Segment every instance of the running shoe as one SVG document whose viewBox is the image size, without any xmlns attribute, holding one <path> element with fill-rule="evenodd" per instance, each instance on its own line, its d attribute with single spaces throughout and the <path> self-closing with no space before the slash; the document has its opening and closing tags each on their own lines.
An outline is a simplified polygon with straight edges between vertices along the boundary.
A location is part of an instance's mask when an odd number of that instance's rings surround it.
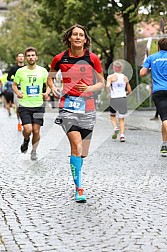
<svg viewBox="0 0 167 252">
<path fill-rule="evenodd" d="M 77 188 L 79 189 L 76 189 L 76 193 L 75 198 L 76 202 L 81 203 L 85 203 L 86 201 L 86 196 L 82 193 L 85 191 L 81 188 Z"/>
<path fill-rule="evenodd" d="M 155 116 L 156 117 L 154 117 L 149 120 L 158 120 L 159 118 Z"/>
<path fill-rule="evenodd" d="M 125 140 L 124 136 L 121 136 L 120 138 L 120 142 L 125 142 Z"/>
<path fill-rule="evenodd" d="M 22 131 L 22 124 L 18 123 L 18 131 Z"/>
<path fill-rule="evenodd" d="M 36 159 L 37 161 L 37 154 L 35 150 L 32 150 L 31 153 L 31 160 L 35 161 Z"/>
<path fill-rule="evenodd" d="M 163 145 L 165 146 L 162 146 L 160 151 L 161 155 L 162 156 L 166 157 L 167 155 L 167 146 Z"/>
<path fill-rule="evenodd" d="M 112 134 L 112 139 L 117 139 L 117 136 L 119 132 L 119 129 L 117 127 L 114 131 L 113 136 Z"/>
<path fill-rule="evenodd" d="M 30 139 L 26 140 L 25 138 L 23 142 L 23 143 L 20 148 L 22 153 L 26 153 L 28 149 L 28 146 Z"/>
</svg>

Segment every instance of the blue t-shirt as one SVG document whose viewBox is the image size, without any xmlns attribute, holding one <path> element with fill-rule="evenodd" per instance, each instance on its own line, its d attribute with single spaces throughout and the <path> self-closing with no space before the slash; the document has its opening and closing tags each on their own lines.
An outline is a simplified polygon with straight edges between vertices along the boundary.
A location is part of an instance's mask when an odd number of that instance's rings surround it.
<svg viewBox="0 0 167 252">
<path fill-rule="evenodd" d="M 148 57 L 145 61 L 143 65 L 145 68 L 149 69 L 151 68 L 152 79 L 153 85 L 153 92 L 154 92 L 162 90 L 167 90 L 167 51 L 163 50 L 160 50 L 160 51 L 156 53 L 149 56 Z"/>
</svg>

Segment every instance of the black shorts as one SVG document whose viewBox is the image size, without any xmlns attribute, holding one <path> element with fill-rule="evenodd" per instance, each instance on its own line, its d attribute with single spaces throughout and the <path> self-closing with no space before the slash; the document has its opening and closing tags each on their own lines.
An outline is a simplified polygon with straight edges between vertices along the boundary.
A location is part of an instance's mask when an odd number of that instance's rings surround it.
<svg viewBox="0 0 167 252">
<path fill-rule="evenodd" d="M 4 92 L 4 95 L 7 103 L 11 103 L 9 102 L 14 103 L 14 96 L 13 92 Z"/>
<path fill-rule="evenodd" d="M 158 112 L 162 121 L 167 120 L 167 90 L 163 90 L 165 91 L 158 91 L 153 93 L 152 97 Z"/>
<path fill-rule="evenodd" d="M 45 107 L 44 106 L 38 107 L 32 107 L 34 108 L 28 107 L 24 107 L 19 105 L 18 111 L 22 122 L 22 125 L 29 124 L 33 124 L 35 123 L 41 126 L 43 126 L 44 119 L 43 121 L 43 119 L 45 111 Z"/>
<path fill-rule="evenodd" d="M 73 125 L 71 127 L 68 131 L 69 132 L 66 132 L 64 126 L 63 128 L 63 124 L 62 127 L 66 133 L 73 132 L 71 131 L 76 131 L 80 132 L 82 140 L 83 139 L 87 138 L 85 139 L 91 139 L 92 135 L 93 129 L 92 130 L 88 129 L 84 129 L 80 127 Z"/>
</svg>

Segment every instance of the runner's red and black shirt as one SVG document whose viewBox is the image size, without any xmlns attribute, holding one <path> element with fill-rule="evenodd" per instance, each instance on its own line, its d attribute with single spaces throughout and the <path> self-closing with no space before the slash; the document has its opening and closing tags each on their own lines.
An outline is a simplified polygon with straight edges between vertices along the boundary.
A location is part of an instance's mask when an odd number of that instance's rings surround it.
<svg viewBox="0 0 167 252">
<path fill-rule="evenodd" d="M 85 97 L 86 101 L 86 111 L 93 110 L 95 109 L 94 103 L 93 94 L 92 92 L 79 92 L 75 87 L 75 85 L 80 83 L 80 81 L 81 81 L 88 85 L 92 85 L 97 82 L 96 81 L 96 73 L 102 73 L 103 71 L 100 60 L 99 60 L 98 56 L 91 52 L 85 49 L 84 51 L 84 55 L 81 57 L 71 57 L 69 56 L 70 50 L 67 50 L 55 56 L 52 61 L 51 66 L 52 69 L 55 69 L 55 71 L 61 70 L 63 85 L 63 89 L 62 91 L 63 95 L 78 96 Z M 63 108 L 64 100 L 64 96 L 62 96 L 60 102 L 60 108 Z"/>
</svg>

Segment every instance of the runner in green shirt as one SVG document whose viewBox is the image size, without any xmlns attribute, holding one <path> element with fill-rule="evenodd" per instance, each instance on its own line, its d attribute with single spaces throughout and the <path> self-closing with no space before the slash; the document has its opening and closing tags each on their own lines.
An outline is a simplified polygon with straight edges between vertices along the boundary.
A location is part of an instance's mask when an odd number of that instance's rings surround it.
<svg viewBox="0 0 167 252">
<path fill-rule="evenodd" d="M 20 148 L 22 153 L 26 153 L 27 152 L 31 134 L 32 134 L 32 143 L 31 160 L 37 160 L 36 150 L 39 143 L 40 137 L 40 127 L 43 126 L 43 117 L 45 110 L 43 103 L 43 99 L 49 95 L 50 91 L 49 86 L 44 94 L 43 91 L 43 87 L 46 82 L 48 74 L 47 70 L 42 67 L 37 65 L 36 62 L 38 58 L 36 49 L 32 47 L 28 47 L 25 52 L 25 58 L 27 62 L 27 65 L 17 70 L 14 78 L 14 82 L 12 86 L 15 93 L 19 99 L 19 107 L 18 111 L 22 122 L 23 128 L 23 134 L 24 140 Z M 20 90 L 18 89 L 18 85 L 20 86 Z"/>
</svg>

